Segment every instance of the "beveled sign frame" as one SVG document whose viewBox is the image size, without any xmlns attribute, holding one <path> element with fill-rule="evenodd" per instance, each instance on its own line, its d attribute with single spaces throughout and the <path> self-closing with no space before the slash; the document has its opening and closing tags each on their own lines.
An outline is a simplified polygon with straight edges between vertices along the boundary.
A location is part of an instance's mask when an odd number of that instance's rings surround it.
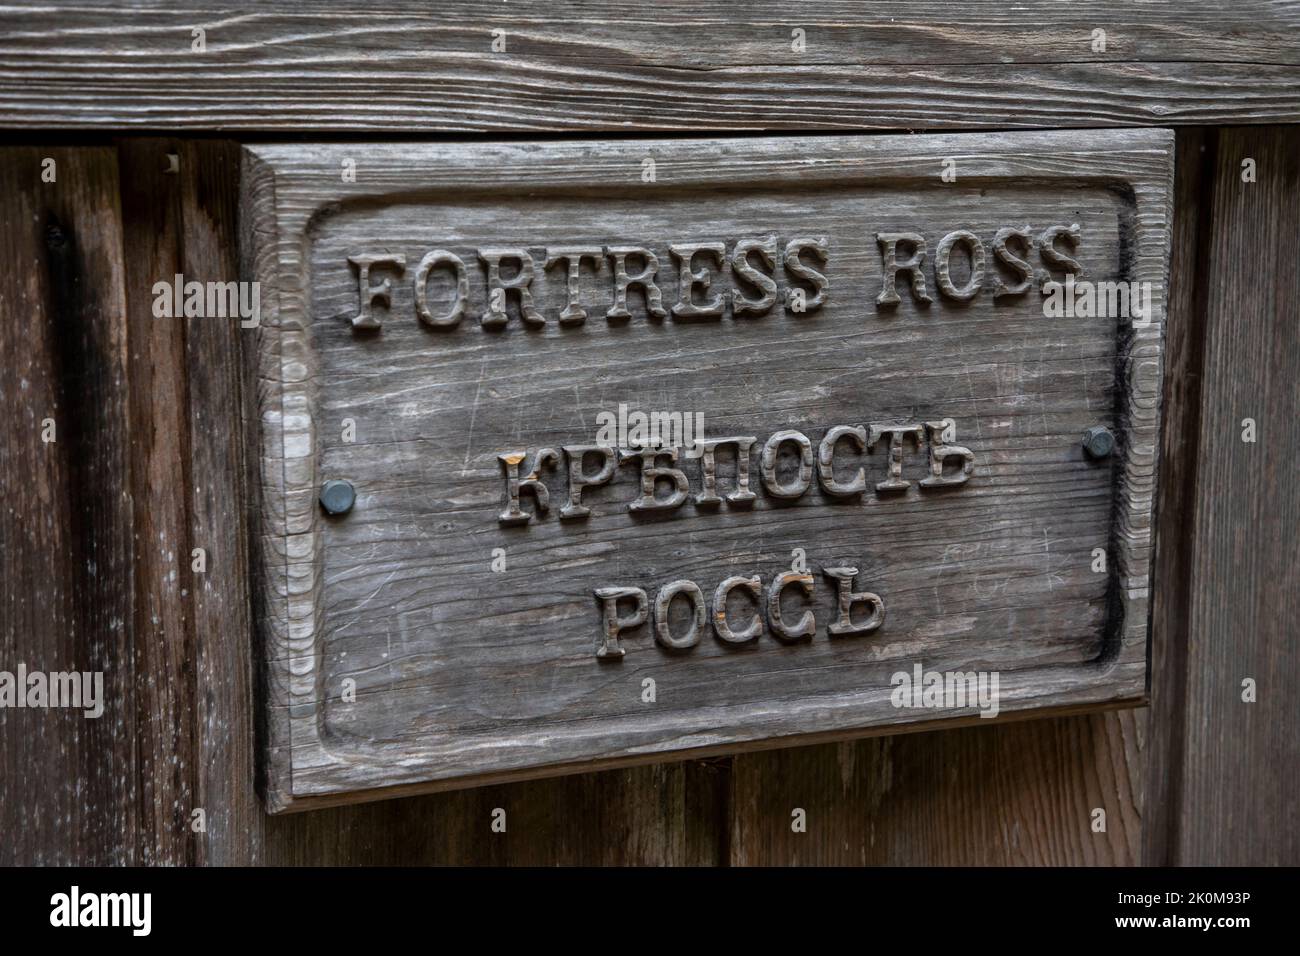
<svg viewBox="0 0 1300 956">
<path fill-rule="evenodd" d="M 674 188 L 704 189 L 742 184 L 773 189 L 829 187 L 844 181 L 941 190 L 945 161 L 954 161 L 963 186 L 1032 182 L 1099 187 L 1121 194 L 1129 204 L 1126 275 L 1155 289 L 1148 321 L 1122 330 L 1116 370 L 1118 441 L 1109 554 L 1110 629 L 1100 656 L 1082 665 L 1029 667 L 1004 675 L 1000 696 L 1006 718 L 1143 702 L 1147 691 L 1153 515 L 1159 441 L 1167 271 L 1171 228 L 1172 132 L 1140 129 L 1030 133 L 462 144 L 297 144 L 248 146 L 245 151 L 241 234 L 244 278 L 260 282 L 262 310 L 255 351 L 260 452 L 255 580 L 264 680 L 264 791 L 272 812 L 633 764 L 979 721 L 978 716 L 895 709 L 879 688 L 813 700 L 787 699 L 706 726 L 679 712 L 652 720 L 637 734 L 611 733 L 576 757 L 564 752 L 553 758 L 525 727 L 502 733 L 499 746 L 451 755 L 456 743 L 412 735 L 366 749 L 336 744 L 325 731 L 322 513 L 317 499 L 320 488 L 319 362 L 310 335 L 309 231 L 317 218 L 349 202 L 388 203 L 412 192 L 498 189 L 519 194 L 574 189 L 626 177 L 650 155 Z M 348 160 L 359 162 L 365 173 L 348 182 L 339 172 Z"/>
</svg>

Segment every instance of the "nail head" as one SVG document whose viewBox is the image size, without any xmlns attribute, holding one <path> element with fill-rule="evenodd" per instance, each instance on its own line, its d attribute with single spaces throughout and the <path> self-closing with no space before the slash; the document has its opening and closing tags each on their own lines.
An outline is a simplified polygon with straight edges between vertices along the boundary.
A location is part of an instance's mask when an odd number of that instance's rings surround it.
<svg viewBox="0 0 1300 956">
<path fill-rule="evenodd" d="M 1107 427 L 1099 425 L 1088 429 L 1083 439 L 1083 447 L 1087 455 L 1094 459 L 1104 459 L 1112 453 L 1115 445 L 1115 440 L 1113 435 Z"/>
<path fill-rule="evenodd" d="M 324 482 L 319 497 L 320 504 L 329 515 L 342 515 L 350 511 L 355 502 L 355 489 L 348 480 L 335 479 Z"/>
</svg>

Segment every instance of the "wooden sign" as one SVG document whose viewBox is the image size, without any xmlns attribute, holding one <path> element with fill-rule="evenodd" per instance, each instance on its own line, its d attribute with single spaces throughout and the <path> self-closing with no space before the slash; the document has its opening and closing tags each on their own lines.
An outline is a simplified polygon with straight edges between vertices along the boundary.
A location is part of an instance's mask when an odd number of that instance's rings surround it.
<svg viewBox="0 0 1300 956">
<path fill-rule="evenodd" d="M 1172 134 L 1138 130 L 1030 134 L 482 144 L 297 144 L 248 147 L 244 172 L 245 269 L 262 296 L 257 344 L 261 433 L 260 634 L 266 660 L 267 800 L 272 810 L 963 721 L 1144 699 L 1172 169 Z"/>
</svg>

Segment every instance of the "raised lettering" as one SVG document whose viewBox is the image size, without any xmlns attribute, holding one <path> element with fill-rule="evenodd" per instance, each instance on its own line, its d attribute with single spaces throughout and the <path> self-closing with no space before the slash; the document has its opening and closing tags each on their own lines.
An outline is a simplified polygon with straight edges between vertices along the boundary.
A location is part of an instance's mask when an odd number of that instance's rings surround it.
<svg viewBox="0 0 1300 956">
<path fill-rule="evenodd" d="M 563 446 L 567 466 L 568 480 L 568 499 L 560 512 L 561 520 L 585 517 L 590 514 L 590 509 L 580 503 L 583 488 L 606 484 L 613 476 L 617 463 L 617 456 L 614 448 L 598 445 L 582 445 L 578 446 Z M 602 455 L 600 466 L 595 474 L 589 476 L 584 469 L 584 461 L 587 454 Z"/>
<path fill-rule="evenodd" d="M 1077 248 L 1080 238 L 1080 225 L 1076 223 L 1068 225 L 1057 225 L 1049 227 L 1039 236 L 1040 253 L 1044 261 L 1050 266 L 1054 266 L 1079 279 L 1085 275 L 1080 262 L 1057 249 L 1055 245 L 1058 238 L 1064 239 L 1071 248 Z M 1051 292 L 1045 286 L 1054 281 L 1049 270 L 1043 270 L 1040 276 L 1040 288 L 1045 296 Z"/>
<path fill-rule="evenodd" d="M 818 452 L 818 475 L 821 486 L 827 494 L 838 497 L 849 497 L 860 494 L 866 490 L 865 470 L 860 466 L 853 479 L 847 483 L 837 481 L 834 474 L 834 454 L 836 446 L 841 439 L 850 439 L 860 453 L 865 449 L 867 435 L 864 427 L 843 425 L 831 428 L 821 442 Z"/>
<path fill-rule="evenodd" d="M 744 239 L 737 242 L 733 250 L 731 261 L 732 269 L 738 281 L 742 280 L 762 293 L 759 299 L 748 299 L 738 287 L 731 292 L 733 316 L 747 315 L 758 316 L 767 314 L 777 302 L 778 285 L 773 276 L 775 269 L 775 260 L 778 250 L 778 240 L 774 234 L 760 239 Z M 758 254 L 767 271 L 761 271 L 751 264 L 749 256 L 754 253 Z"/>
<path fill-rule="evenodd" d="M 550 250 L 543 269 L 549 270 L 556 264 L 564 263 L 566 271 L 566 290 L 567 300 L 565 308 L 559 313 L 559 323 L 563 326 L 574 326 L 584 324 L 588 314 L 581 304 L 581 265 L 584 260 L 589 261 L 598 269 L 602 254 L 602 248 L 568 247 Z"/>
<path fill-rule="evenodd" d="M 1009 285 L 995 272 L 996 278 L 993 296 L 995 300 L 1002 297 L 1021 295 L 1030 289 L 1032 283 L 1033 269 L 1029 262 L 1016 256 L 1008 247 L 1009 240 L 1015 239 L 1024 245 L 1026 256 L 1032 250 L 1034 243 L 1029 225 L 1022 228 L 1003 227 L 996 232 L 993 244 L 993 253 L 996 260 L 1016 272 L 1020 279 L 1013 285 Z"/>
<path fill-rule="evenodd" d="M 525 524 L 532 520 L 533 514 L 523 511 L 520 506 L 520 496 L 523 491 L 533 492 L 537 515 L 544 515 L 549 507 L 549 491 L 539 477 L 539 470 L 543 467 L 554 466 L 560 456 L 552 449 L 544 448 L 537 453 L 532 471 L 525 477 L 519 477 L 519 468 L 527 456 L 523 451 L 497 455 L 506 477 L 507 507 L 499 516 L 499 522 L 507 526 Z"/>
<path fill-rule="evenodd" d="M 946 235 L 942 238 L 936 250 L 936 285 L 944 296 L 959 301 L 969 301 L 978 294 L 983 281 L 985 264 L 985 251 L 982 243 L 975 234 L 967 230 L 957 230 Z M 951 277 L 950 260 L 953 247 L 959 243 L 967 247 L 970 258 L 970 274 L 966 284 L 960 288 L 955 287 Z"/>
<path fill-rule="evenodd" d="M 790 239 L 786 244 L 783 261 L 787 273 L 811 286 L 813 296 L 804 298 L 803 307 L 797 311 L 805 313 L 817 310 L 825 303 L 828 293 L 828 279 L 823 273 L 810 267 L 802 261 L 801 254 L 806 251 L 824 267 L 828 260 L 828 242 L 826 238 L 798 237 Z"/>
<path fill-rule="evenodd" d="M 620 632 L 645 624 L 648 614 L 648 600 L 645 590 L 633 587 L 607 587 L 595 589 L 594 594 L 602 602 L 603 625 L 603 637 L 602 642 L 596 653 L 598 659 L 620 659 L 626 654 L 619 639 Z M 619 617 L 617 607 L 619 600 L 631 598 L 636 601 L 636 608 L 632 615 L 625 617 Z"/>
<path fill-rule="evenodd" d="M 531 286 L 535 273 L 534 263 L 530 253 L 524 248 L 479 248 L 478 255 L 486 270 L 488 307 L 481 317 L 481 323 L 485 328 L 496 329 L 504 328 L 508 322 L 507 293 L 513 290 L 517 295 L 520 317 L 525 324 L 532 327 L 542 327 L 546 319 L 535 309 Z M 503 260 L 511 260 L 518 266 L 515 275 L 507 280 L 502 277 L 501 268 Z"/>
<path fill-rule="evenodd" d="M 875 487 L 878 492 L 902 491 L 910 487 L 910 482 L 901 478 L 904 452 L 904 440 L 908 437 L 912 437 L 918 449 L 923 437 L 923 426 L 910 425 L 870 425 L 867 446 L 871 450 L 882 436 L 888 436 L 888 450 L 889 458 L 887 479 L 877 483 Z"/>
<path fill-rule="evenodd" d="M 636 512 L 672 510 L 680 506 L 686 499 L 689 488 L 686 476 L 680 469 L 668 466 L 658 467 L 657 460 L 664 456 L 675 463 L 679 455 L 676 448 L 625 449 L 620 452 L 620 459 L 624 461 L 639 460 L 641 465 L 641 497 L 629 505 L 629 510 Z M 675 488 L 667 499 L 659 499 L 656 495 L 656 484 L 658 480 L 670 480 Z"/>
<path fill-rule="evenodd" d="M 722 581 L 715 591 L 713 605 L 713 625 L 718 638 L 728 644 L 742 644 L 755 640 L 764 632 L 764 623 L 761 608 L 762 594 L 760 578 L 756 575 L 748 578 L 741 576 L 731 576 Z M 727 604 L 730 592 L 738 588 L 743 588 L 752 594 L 756 607 L 756 612 L 750 624 L 742 631 L 734 631 L 730 626 L 727 619 Z"/>
<path fill-rule="evenodd" d="M 945 429 L 945 422 L 924 422 L 928 438 L 930 475 L 920 481 L 920 486 L 928 488 L 957 486 L 966 483 L 974 472 L 974 455 L 969 448 L 953 444 L 944 443 L 943 436 Z M 944 464 L 951 459 L 957 459 L 961 462 L 959 474 L 944 476 Z"/>
<path fill-rule="evenodd" d="M 385 254 L 348 256 L 348 262 L 357 268 L 359 292 L 359 313 L 351 319 L 351 324 L 354 329 L 374 330 L 381 328 L 381 321 L 373 315 L 371 306 L 374 301 L 381 301 L 386 307 L 391 308 L 391 297 L 392 287 L 391 280 L 386 277 L 377 286 L 370 283 L 370 271 L 377 266 L 385 266 L 393 268 L 399 275 L 405 270 L 405 257 L 401 255 L 392 255 Z"/>
<path fill-rule="evenodd" d="M 700 451 L 702 480 L 702 491 L 694 496 L 694 501 L 697 506 L 717 505 L 721 501 L 716 492 L 716 450 L 727 445 L 734 445 L 737 471 L 733 491 L 726 496 L 726 500 L 733 505 L 750 503 L 757 497 L 749 488 L 749 473 L 751 449 L 758 439 L 752 436 L 737 436 L 713 439 L 697 439 L 695 446 Z"/>
<path fill-rule="evenodd" d="M 692 271 L 693 259 L 697 253 L 704 253 L 721 265 L 725 255 L 725 245 L 721 242 L 670 244 L 670 252 L 679 262 L 679 300 L 671 309 L 674 318 L 684 320 L 721 318 L 725 307 L 724 297 L 716 295 L 702 304 L 695 303 L 694 298 L 697 288 L 701 294 L 708 292 L 712 279 L 706 269 Z"/>
<path fill-rule="evenodd" d="M 922 268 L 927 252 L 926 240 L 919 233 L 877 233 L 877 239 L 882 255 L 882 288 L 876 300 L 878 306 L 896 307 L 901 301 L 896 289 L 897 273 L 902 272 L 910 274 L 913 297 L 918 301 L 927 304 L 932 301 L 927 293 Z M 912 253 L 906 260 L 898 261 L 898 246 L 901 242 L 912 246 Z"/>
<path fill-rule="evenodd" d="M 661 589 L 655 600 L 655 633 L 656 641 L 666 648 L 672 650 L 685 650 L 696 646 L 699 642 L 701 634 L 707 625 L 707 612 L 704 595 L 696 583 L 689 580 L 678 580 L 670 583 Z M 682 638 L 675 638 L 672 634 L 668 616 L 672 599 L 680 594 L 686 596 L 692 605 L 692 622 L 689 630 Z"/>
<path fill-rule="evenodd" d="M 828 625 L 828 633 L 833 636 L 845 636 L 869 633 L 879 628 L 884 622 L 884 603 L 877 594 L 870 592 L 856 592 L 852 590 L 853 580 L 858 573 L 858 569 L 853 567 L 829 567 L 823 569 L 826 575 L 836 581 L 839 613 L 838 620 Z M 852 610 L 855 605 L 864 603 L 870 604 L 871 611 L 866 621 L 854 625 L 852 618 Z"/>
<path fill-rule="evenodd" d="M 459 325 L 465 311 L 469 294 L 469 282 L 465 264 L 457 255 L 445 250 L 438 249 L 426 254 L 418 265 L 414 281 L 415 304 L 417 315 L 424 324 L 433 328 L 453 328 Z M 430 272 L 439 265 L 449 267 L 454 274 L 456 287 L 455 298 L 449 311 L 441 316 L 434 316 L 428 308 L 427 297 L 427 282 Z"/>
<path fill-rule="evenodd" d="M 793 643 L 810 638 L 815 632 L 815 614 L 808 608 L 794 625 L 787 625 L 782 617 L 781 606 L 781 596 L 787 586 L 796 585 L 802 590 L 806 598 L 810 600 L 814 590 L 814 582 L 811 574 L 792 571 L 778 573 L 768 589 L 767 600 L 769 625 L 774 635 L 785 643 Z"/>
<path fill-rule="evenodd" d="M 763 484 L 767 491 L 775 497 L 786 499 L 797 499 L 807 491 L 811 483 L 814 459 L 810 440 L 803 433 L 796 430 L 782 430 L 773 434 L 764 445 L 761 455 L 761 475 Z M 780 446 L 787 442 L 792 442 L 798 446 L 800 458 L 798 473 L 792 484 L 779 484 L 776 472 L 776 467 Z"/>
<path fill-rule="evenodd" d="M 667 314 L 662 305 L 662 295 L 655 281 L 658 270 L 658 260 L 654 253 L 643 247 L 629 246 L 605 247 L 605 255 L 611 259 L 614 275 L 614 300 L 606 315 L 607 320 L 618 322 L 629 320 L 630 316 L 627 306 L 627 293 L 631 287 L 640 287 L 644 294 L 647 311 L 651 317 L 660 319 L 665 318 Z M 627 270 L 627 260 L 628 256 L 640 256 L 645 264 L 644 269 L 635 276 L 630 276 Z"/>
</svg>

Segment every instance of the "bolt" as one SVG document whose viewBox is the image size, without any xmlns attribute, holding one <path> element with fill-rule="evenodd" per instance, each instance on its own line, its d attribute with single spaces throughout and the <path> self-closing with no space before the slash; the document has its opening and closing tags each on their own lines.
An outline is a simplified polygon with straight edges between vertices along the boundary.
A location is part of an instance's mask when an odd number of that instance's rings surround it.
<svg viewBox="0 0 1300 956">
<path fill-rule="evenodd" d="M 1085 452 L 1091 459 L 1103 459 L 1109 456 L 1114 449 L 1115 441 L 1113 434 L 1105 426 L 1097 425 L 1088 429 L 1083 438 L 1082 444 Z"/>
<path fill-rule="evenodd" d="M 323 485 L 319 496 L 319 500 L 326 513 L 332 515 L 340 515 L 348 513 L 355 503 L 355 490 L 351 483 L 345 480 L 334 479 L 326 481 Z"/>
</svg>

